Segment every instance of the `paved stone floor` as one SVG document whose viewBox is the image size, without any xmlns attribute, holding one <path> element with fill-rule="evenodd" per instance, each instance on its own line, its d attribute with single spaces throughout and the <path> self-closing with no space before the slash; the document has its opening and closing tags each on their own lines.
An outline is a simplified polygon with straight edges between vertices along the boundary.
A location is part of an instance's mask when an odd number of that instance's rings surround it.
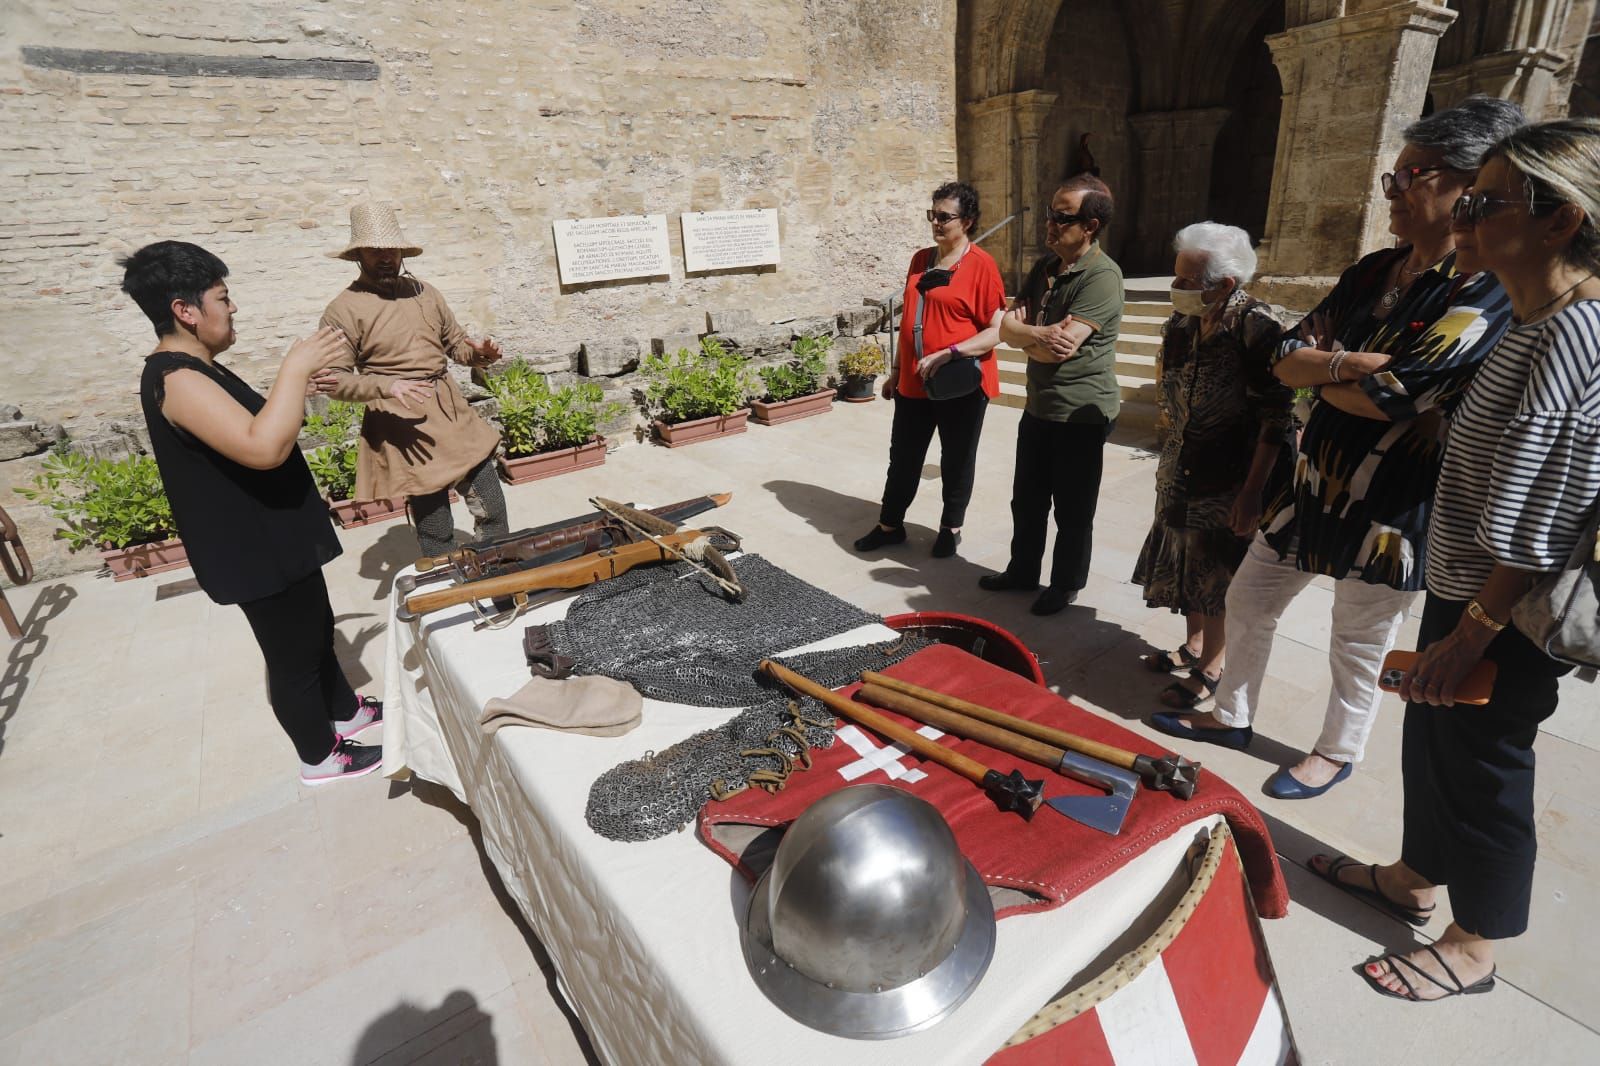
<svg viewBox="0 0 1600 1066">
<path fill-rule="evenodd" d="M 240 613 L 212 605 L 183 572 L 124 584 L 85 575 L 9 591 L 28 633 L 0 657 L 0 1063 L 341 1063 L 584 1063 L 590 1055 L 536 943 L 506 901 L 477 843 L 474 818 L 440 789 L 370 778 L 314 790 L 297 785 L 291 751 L 267 709 L 261 663 Z M 1494 994 L 1421 1007 L 1374 996 L 1350 969 L 1370 952 L 1412 944 L 1412 930 L 1316 881 L 1298 865 L 1314 850 L 1336 848 L 1367 860 L 1392 857 L 1399 843 L 1399 702 L 1387 699 L 1366 760 L 1352 779 L 1319 800 L 1288 804 L 1259 795 L 1261 782 L 1315 738 L 1327 692 L 1328 588 L 1312 586 L 1281 625 L 1253 750 L 1192 752 L 1262 804 L 1296 900 L 1290 916 L 1265 928 L 1297 1038 L 1308 1063 L 1600 1063 L 1600 1005 L 1590 967 L 1600 953 L 1600 926 L 1581 917 L 1600 901 L 1600 689 L 1571 680 L 1538 745 L 1541 850 L 1531 932 L 1505 948 Z M 848 545 L 872 523 L 885 465 L 890 405 L 877 402 L 682 450 L 628 444 L 598 470 L 508 490 L 514 525 L 528 525 L 580 512 L 591 493 L 655 503 L 720 489 L 737 493 L 717 521 L 746 535 L 750 547 L 874 611 L 951 609 L 985 616 L 1019 633 L 1039 654 L 1059 691 L 1140 728 L 1162 682 L 1136 668 L 1138 654 L 1181 637 L 1181 619 L 1147 609 L 1128 579 L 1152 510 L 1154 461 L 1143 440 L 1114 438 L 1102 491 L 1092 580 L 1079 605 L 1050 620 L 1030 617 L 1025 596 L 982 593 L 974 578 L 1005 563 L 1015 411 L 991 410 L 961 558 L 930 559 L 940 488 L 930 466 L 906 546 L 862 559 Z M 382 609 L 395 572 L 416 554 L 408 528 L 396 523 L 343 534 L 346 554 L 328 568 L 342 655 L 359 688 L 374 692 L 386 632 Z"/>
</svg>

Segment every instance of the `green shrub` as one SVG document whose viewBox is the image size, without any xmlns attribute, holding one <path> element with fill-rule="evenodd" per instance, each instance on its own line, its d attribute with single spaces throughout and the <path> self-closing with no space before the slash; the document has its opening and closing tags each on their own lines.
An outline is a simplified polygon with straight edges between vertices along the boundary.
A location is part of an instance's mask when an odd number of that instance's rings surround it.
<svg viewBox="0 0 1600 1066">
<path fill-rule="evenodd" d="M 606 400 L 603 389 L 594 382 L 577 383 L 552 391 L 545 377 L 523 359 L 512 359 L 500 374 L 488 379 L 487 386 L 498 402 L 500 422 L 508 456 L 519 457 L 539 454 L 584 444 L 595 438 L 600 422 L 613 418 L 625 409 L 625 404 Z"/>
<path fill-rule="evenodd" d="M 63 526 L 56 534 L 73 552 L 86 548 L 119 548 L 162 541 L 176 536 L 176 529 L 155 459 L 149 456 L 132 456 L 115 462 L 66 452 L 51 453 L 31 487 L 14 490 L 31 501 L 43 504 Z"/>
<path fill-rule="evenodd" d="M 705 337 L 698 352 L 685 348 L 674 353 L 647 357 L 639 367 L 647 383 L 645 392 L 647 404 L 662 421 L 673 424 L 711 416 L 729 414 L 746 405 L 754 386 L 747 358 L 736 352 L 729 352 L 714 337 Z"/>
<path fill-rule="evenodd" d="M 876 343 L 865 343 L 861 348 L 843 355 L 839 362 L 839 374 L 845 378 L 872 378 L 886 370 L 886 363 L 883 351 Z"/>
<path fill-rule="evenodd" d="M 780 402 L 818 392 L 827 370 L 827 358 L 832 346 L 832 338 L 825 336 L 802 336 L 796 340 L 792 348 L 792 358 L 786 363 L 761 368 L 759 373 L 771 402 Z"/>
<path fill-rule="evenodd" d="M 338 501 L 351 499 L 354 494 L 357 472 L 358 442 L 351 440 L 325 445 L 306 452 L 305 457 L 312 476 L 322 494 L 330 500 Z"/>
<path fill-rule="evenodd" d="M 308 415 L 304 422 L 304 433 L 323 444 L 342 444 L 353 440 L 359 433 L 365 410 L 364 404 L 334 400 L 329 402 L 325 413 Z"/>
</svg>

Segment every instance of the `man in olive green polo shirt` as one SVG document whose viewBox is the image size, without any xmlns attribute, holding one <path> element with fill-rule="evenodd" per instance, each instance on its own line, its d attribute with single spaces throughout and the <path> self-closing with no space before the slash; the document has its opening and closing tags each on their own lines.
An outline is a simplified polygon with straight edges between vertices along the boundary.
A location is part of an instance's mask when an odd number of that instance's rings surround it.
<svg viewBox="0 0 1600 1066">
<path fill-rule="evenodd" d="M 1034 614 L 1053 615 L 1072 602 L 1087 580 L 1104 445 L 1121 407 L 1113 355 L 1125 297 L 1122 270 L 1103 249 L 1098 239 L 1114 213 L 1114 200 L 1105 183 L 1087 174 L 1068 179 L 1054 194 L 1047 214 L 1046 241 L 1050 250 L 1032 269 L 1013 310 L 1002 321 L 1001 340 L 1027 353 L 1027 403 L 1019 425 L 1011 506 L 1014 526 L 1009 563 L 1003 572 L 979 578 L 985 590 L 1036 590 L 1039 585 L 1049 514 L 1053 502 L 1057 531 L 1049 582 L 1030 608 Z"/>
</svg>

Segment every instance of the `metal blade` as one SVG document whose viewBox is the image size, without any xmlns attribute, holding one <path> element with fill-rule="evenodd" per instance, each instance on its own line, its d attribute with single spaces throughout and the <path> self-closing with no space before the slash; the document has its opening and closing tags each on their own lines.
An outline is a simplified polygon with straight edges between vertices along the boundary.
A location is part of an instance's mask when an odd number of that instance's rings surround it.
<svg viewBox="0 0 1600 1066">
<path fill-rule="evenodd" d="M 1138 776 L 1132 772 L 1076 752 L 1065 751 L 1056 772 L 1080 781 L 1108 789 L 1108 796 L 1067 796 L 1050 798 L 1044 802 L 1059 813 L 1086 826 L 1111 835 L 1119 835 L 1138 787 Z"/>
</svg>

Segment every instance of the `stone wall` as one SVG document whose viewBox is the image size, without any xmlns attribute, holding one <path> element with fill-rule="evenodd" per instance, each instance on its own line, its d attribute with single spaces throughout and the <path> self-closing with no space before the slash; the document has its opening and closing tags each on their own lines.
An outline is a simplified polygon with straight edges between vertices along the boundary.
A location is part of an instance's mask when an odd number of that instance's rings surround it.
<svg viewBox="0 0 1600 1066">
<path fill-rule="evenodd" d="M 924 191 L 955 175 L 953 64 L 955 0 L 502 0 L 446 6 L 403 0 L 271 0 L 224 6 L 142 0 L 17 0 L 0 12 L 0 348 L 0 400 L 43 424 L 61 422 L 76 440 L 106 439 L 136 414 L 137 364 L 154 340 L 145 318 L 119 291 L 115 257 L 156 238 L 192 239 L 229 263 L 240 341 L 226 359 L 250 382 L 269 381 L 290 339 L 307 332 L 354 269 L 323 254 L 345 245 L 349 205 L 365 197 L 397 202 L 407 235 L 427 249 L 410 266 L 441 289 L 466 327 L 559 374 L 617 374 L 658 338 L 673 346 L 708 331 L 708 311 L 744 309 L 756 325 L 834 315 L 899 287 L 908 253 L 925 240 Z M 553 219 L 646 212 L 667 213 L 674 263 L 671 279 L 562 287 L 556 274 Z M 783 248 L 780 267 L 684 276 L 678 213 L 750 207 L 777 208 Z M 57 564 L 42 517 L 8 490 L 37 470 L 38 457 L 0 464 L 0 494 L 49 572 Z"/>
</svg>

